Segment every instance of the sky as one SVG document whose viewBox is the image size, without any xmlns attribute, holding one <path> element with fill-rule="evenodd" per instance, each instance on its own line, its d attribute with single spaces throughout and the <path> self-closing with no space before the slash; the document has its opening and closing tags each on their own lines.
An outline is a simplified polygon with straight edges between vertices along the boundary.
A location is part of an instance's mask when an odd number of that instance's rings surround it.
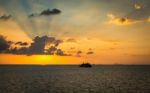
<svg viewBox="0 0 150 93">
<path fill-rule="evenodd" d="M 150 1 L 148 0 L 0 0 L 0 64 L 39 64 L 43 65 L 50 64 L 80 64 L 83 62 L 89 62 L 93 64 L 150 64 Z"/>
</svg>

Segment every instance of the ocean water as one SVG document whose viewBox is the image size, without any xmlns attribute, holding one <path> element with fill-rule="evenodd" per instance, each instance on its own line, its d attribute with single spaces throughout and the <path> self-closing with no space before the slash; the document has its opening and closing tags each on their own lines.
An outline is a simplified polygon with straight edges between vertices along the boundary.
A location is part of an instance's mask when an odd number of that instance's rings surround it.
<svg viewBox="0 0 150 93">
<path fill-rule="evenodd" d="M 0 66 L 0 93 L 150 93 L 150 66 L 114 66 L 102 66 L 98 65 L 100 66 L 94 66 L 91 68 L 81 68 L 77 66 Z"/>
</svg>

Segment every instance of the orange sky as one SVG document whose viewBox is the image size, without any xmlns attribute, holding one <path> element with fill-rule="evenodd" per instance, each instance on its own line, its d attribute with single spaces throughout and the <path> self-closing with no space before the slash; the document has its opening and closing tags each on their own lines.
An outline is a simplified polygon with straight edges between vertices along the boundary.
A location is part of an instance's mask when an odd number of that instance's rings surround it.
<svg viewBox="0 0 150 93">
<path fill-rule="evenodd" d="M 54 37 L 63 41 L 57 48 L 61 49 L 68 54 L 72 54 L 72 56 L 42 55 L 37 55 L 27 56 L 26 54 L 20 55 L 1 53 L 0 56 L 0 64 L 79 64 L 85 61 L 87 61 L 93 64 L 150 64 L 150 21 L 149 5 L 149 1 L 145 0 L 134 2 L 131 0 L 126 0 L 118 2 L 118 0 L 112 0 L 113 2 L 109 3 L 105 0 L 88 0 L 84 2 L 82 0 L 68 1 L 67 0 L 59 1 L 53 0 L 49 1 L 35 2 L 28 0 L 24 1 L 20 0 L 20 1 L 9 2 L 7 1 L 0 1 L 0 35 L 6 36 L 7 40 L 15 42 L 19 41 L 32 43 L 35 36 L 42 36 L 46 35 L 50 37 Z M 47 11 L 46 9 L 52 9 L 57 8 L 62 12 L 59 14 L 47 15 L 41 16 L 42 11 Z M 33 18 L 29 18 L 29 14 L 34 14 Z M 93 51 L 93 54 L 88 55 L 87 52 Z M 7 18 L 6 14 L 7 15 L 11 15 L 11 18 Z M 77 55 L 78 50 L 83 52 Z M 50 6 L 46 4 L 50 2 Z M 53 10 L 48 10 L 49 11 Z"/>
</svg>

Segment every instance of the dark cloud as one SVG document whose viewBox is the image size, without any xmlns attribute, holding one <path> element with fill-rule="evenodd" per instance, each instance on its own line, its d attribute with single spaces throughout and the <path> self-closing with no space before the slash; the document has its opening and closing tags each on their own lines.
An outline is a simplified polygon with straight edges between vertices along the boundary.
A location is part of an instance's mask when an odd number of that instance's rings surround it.
<svg viewBox="0 0 150 93">
<path fill-rule="evenodd" d="M 77 51 L 77 54 L 82 54 L 82 51 Z"/>
<path fill-rule="evenodd" d="M 88 54 L 86 55 L 94 54 L 94 52 L 90 51 L 86 53 Z"/>
<path fill-rule="evenodd" d="M 0 53 L 7 52 L 10 46 L 10 43 L 5 39 L 6 38 L 0 35 Z"/>
<path fill-rule="evenodd" d="M 40 13 L 40 15 L 48 16 L 51 15 L 56 15 L 61 13 L 61 11 L 60 10 L 55 8 L 55 9 L 50 10 L 50 9 L 45 10 Z"/>
<path fill-rule="evenodd" d="M 11 19 L 12 16 L 10 15 L 2 15 L 1 17 L 0 15 L 0 20 L 5 21 L 6 21 L 10 19 Z"/>
<path fill-rule="evenodd" d="M 50 37 L 46 36 L 40 37 L 38 36 L 34 38 L 33 43 L 31 43 L 31 46 L 29 48 L 29 53 L 32 54 L 45 54 L 45 47 L 46 45 L 50 46 L 54 46 L 56 48 L 62 41 L 63 40 L 58 40 L 54 38 L 56 37 Z M 52 48 L 53 47 L 49 48 L 52 49 Z"/>
<path fill-rule="evenodd" d="M 9 43 L 7 44 L 13 44 L 15 42 L 10 41 L 6 41 Z"/>
<path fill-rule="evenodd" d="M 56 54 L 56 55 L 61 56 L 73 56 L 70 54 L 65 54 L 64 51 L 60 50 L 62 49 L 57 49 Z"/>
<path fill-rule="evenodd" d="M 23 42 L 19 41 L 20 42 L 16 42 L 15 45 L 26 46 L 29 44 L 27 42 Z"/>
<path fill-rule="evenodd" d="M 33 17 L 42 16 L 46 16 L 57 15 L 61 13 L 61 10 L 54 8 L 56 9 L 49 10 L 51 9 L 44 10 L 40 13 L 38 14 L 33 13 L 29 15 L 29 17 Z"/>
<path fill-rule="evenodd" d="M 91 48 L 89 48 L 87 53 L 85 54 L 89 55 L 94 54 L 93 49 Z"/>
<path fill-rule="evenodd" d="M 21 55 L 25 54 L 23 55 L 29 55 L 28 50 L 28 48 L 27 47 L 23 47 L 19 48 L 15 47 L 15 48 L 10 49 L 9 48 L 8 53 L 14 54 Z M 30 55 L 31 55 L 31 54 L 30 53 Z"/>
<path fill-rule="evenodd" d="M 122 23 L 124 23 L 128 20 L 125 18 L 121 18 L 118 20 Z"/>
<path fill-rule="evenodd" d="M 21 42 L 21 41 L 14 43 L 13 42 L 9 41 L 8 41 L 2 36 L 0 36 L 0 53 L 8 53 L 20 55 L 40 55 L 38 54 L 45 55 L 51 55 L 66 56 L 72 56 L 69 54 L 63 53 L 65 52 L 61 49 L 56 48 L 58 47 L 61 42 L 62 44 L 62 40 L 58 40 L 54 37 L 43 36 L 41 37 L 38 36 L 34 38 L 32 43 L 30 45 L 29 47 L 24 47 L 27 45 L 29 45 L 27 42 Z M 13 47 L 15 48 L 11 47 L 11 45 L 13 43 L 15 45 L 19 45 L 23 47 Z M 46 48 L 45 50 L 46 46 L 48 46 L 47 50 Z"/>
<path fill-rule="evenodd" d="M 63 56 L 64 54 L 64 52 L 60 49 L 59 48 L 56 52 L 56 56 L 57 55 Z"/>
<path fill-rule="evenodd" d="M 57 49 L 55 46 L 51 46 L 50 48 L 46 50 L 48 54 L 53 55 L 54 55 Z"/>
<path fill-rule="evenodd" d="M 61 43 L 64 41 L 60 40 L 55 40 L 54 43 L 56 47 Z"/>
</svg>

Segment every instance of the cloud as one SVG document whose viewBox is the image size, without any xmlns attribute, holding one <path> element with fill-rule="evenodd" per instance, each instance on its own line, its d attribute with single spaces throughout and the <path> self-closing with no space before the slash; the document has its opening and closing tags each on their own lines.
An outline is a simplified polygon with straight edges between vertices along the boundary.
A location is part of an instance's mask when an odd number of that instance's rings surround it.
<svg viewBox="0 0 150 93">
<path fill-rule="evenodd" d="M 66 56 L 68 54 L 64 54 L 64 53 L 61 49 L 57 49 L 56 54 L 57 55 L 62 56 Z"/>
<path fill-rule="evenodd" d="M 144 7 L 139 4 L 134 4 L 134 8 L 137 10 L 139 10 L 143 8 Z"/>
<path fill-rule="evenodd" d="M 10 44 L 6 39 L 4 39 L 6 38 L 0 35 L 0 53 L 7 52 L 8 48 L 9 50 Z"/>
<path fill-rule="evenodd" d="M 112 24 L 121 26 L 125 25 L 129 25 L 134 24 L 139 22 L 141 21 L 137 21 L 132 19 L 122 17 L 122 18 L 117 17 L 112 14 L 108 14 L 107 17 L 109 18 L 109 22 L 108 20 L 107 24 Z"/>
<path fill-rule="evenodd" d="M 60 49 L 57 49 L 56 54 L 56 55 L 61 56 L 73 56 L 70 54 L 63 53 L 65 52 Z"/>
<path fill-rule="evenodd" d="M 50 37 L 46 36 L 40 37 L 38 36 L 34 38 L 33 43 L 31 43 L 31 45 L 28 50 L 29 50 L 28 53 L 33 54 L 46 54 L 45 49 L 46 51 L 45 47 L 48 46 L 50 47 L 49 52 L 51 48 L 52 50 L 52 46 L 56 48 L 62 41 L 60 40 L 55 39 L 55 37 Z"/>
<path fill-rule="evenodd" d="M 16 42 L 15 45 L 26 46 L 29 44 L 27 42 L 23 42 L 19 41 L 20 42 Z"/>
<path fill-rule="evenodd" d="M 54 55 L 57 49 L 56 47 L 52 46 L 50 48 L 46 50 L 48 54 L 53 55 Z"/>
<path fill-rule="evenodd" d="M 20 55 L 33 55 L 28 53 L 28 48 L 27 47 L 23 47 L 19 48 L 15 47 L 16 48 L 9 49 L 7 53 L 15 54 Z"/>
<path fill-rule="evenodd" d="M 46 16 L 57 15 L 61 13 L 61 10 L 55 8 L 51 10 L 50 9 L 44 10 L 40 13 L 35 14 L 37 13 L 34 13 L 30 14 L 29 17 L 33 17 L 42 16 Z"/>
<path fill-rule="evenodd" d="M 1 16 L 0 17 L 1 22 L 2 21 L 6 21 L 10 19 L 11 19 L 12 16 L 10 15 L 3 15 Z"/>
<path fill-rule="evenodd" d="M 54 37 L 42 36 L 43 37 L 36 36 L 33 40 L 33 42 L 32 42 L 29 47 L 24 47 L 30 44 L 26 43 L 28 42 L 22 42 L 20 41 L 12 44 L 17 45 L 23 46 L 21 47 L 11 47 L 11 43 L 12 45 L 11 41 L 7 41 L 3 36 L 0 36 L 0 53 L 8 53 L 20 55 L 51 55 L 66 56 L 71 56 L 71 54 L 69 54 L 63 53 L 65 52 L 61 49 L 56 48 L 58 47 L 61 42 L 62 44 L 62 40 L 58 40 Z"/>
<path fill-rule="evenodd" d="M 81 54 L 83 52 L 81 51 L 77 51 L 77 54 Z"/>
<path fill-rule="evenodd" d="M 40 15 L 48 16 L 51 15 L 56 15 L 61 13 L 61 11 L 60 10 L 55 8 L 56 9 L 49 10 L 51 9 L 49 9 L 42 11 Z"/>
<path fill-rule="evenodd" d="M 90 55 L 95 53 L 94 52 L 90 51 L 86 53 L 88 54 L 86 55 Z"/>
<path fill-rule="evenodd" d="M 56 55 L 58 55 L 63 56 L 64 54 L 64 52 L 60 49 L 58 49 L 56 53 Z"/>
</svg>

